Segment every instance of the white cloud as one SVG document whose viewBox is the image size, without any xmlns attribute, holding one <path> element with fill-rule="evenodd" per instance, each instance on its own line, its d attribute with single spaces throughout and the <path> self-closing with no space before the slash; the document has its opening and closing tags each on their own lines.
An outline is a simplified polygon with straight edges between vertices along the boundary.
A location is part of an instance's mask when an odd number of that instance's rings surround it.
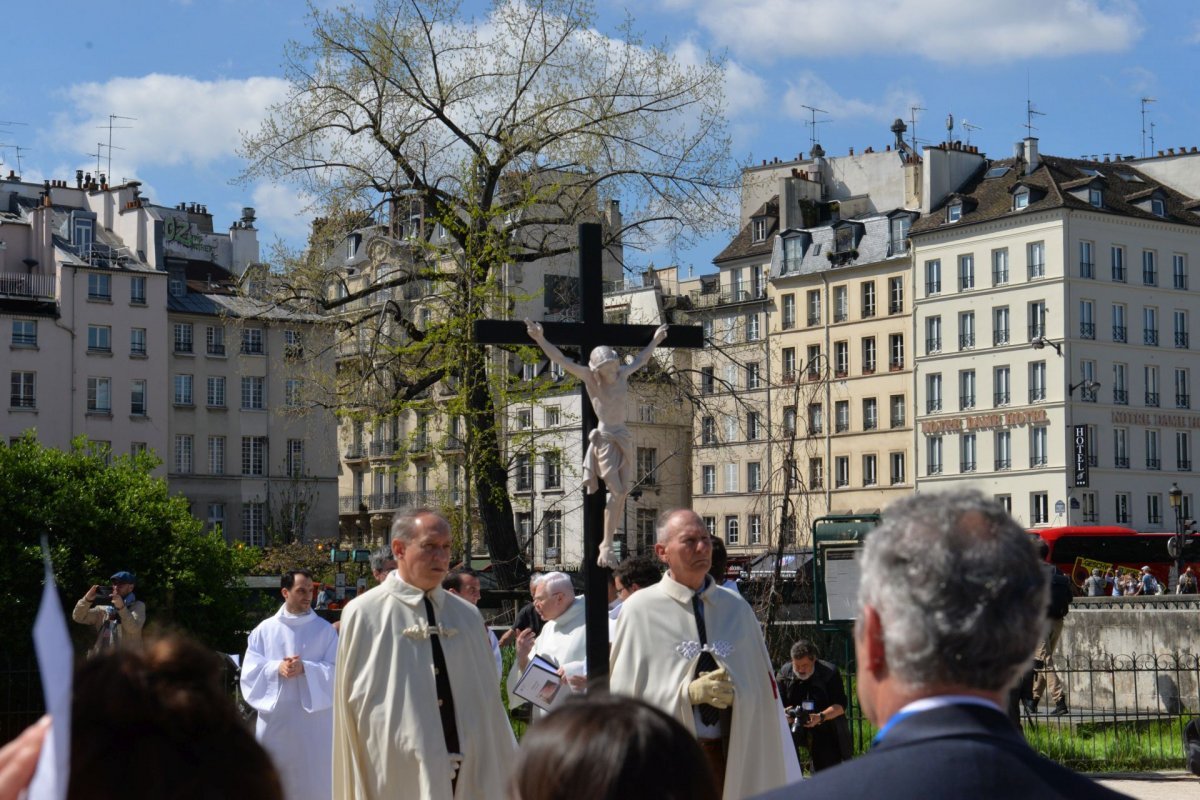
<svg viewBox="0 0 1200 800">
<path fill-rule="evenodd" d="M 783 111 L 787 116 L 807 122 L 812 121 L 812 113 L 806 106 L 822 109 L 827 113 L 816 113 L 819 134 L 821 125 L 854 119 L 863 120 L 872 120 L 889 123 L 896 118 L 907 118 L 910 107 L 921 104 L 919 94 L 907 87 L 899 86 L 886 88 L 881 98 L 865 99 L 846 97 L 811 70 L 805 70 L 788 80 L 782 98 Z"/>
<path fill-rule="evenodd" d="M 258 221 L 255 226 L 260 230 L 260 244 L 264 246 L 264 256 L 271 242 L 278 238 L 282 239 L 295 246 L 303 243 L 308 235 L 313 217 L 312 198 L 291 187 L 269 183 L 259 183 L 254 186 L 251 197 Z M 235 217 L 240 215 L 240 206 L 231 203 L 230 210 Z"/>
<path fill-rule="evenodd" d="M 915 56 L 942 63 L 987 63 L 1127 50 L 1142 33 L 1141 17 L 1132 0 L 925 0 L 855 0 L 841 3 L 824 0 L 695 0 L 690 4 L 700 25 L 718 42 L 744 58 L 766 62 L 789 57 L 806 57 Z M 669 0 L 669 7 L 679 11 L 685 2 Z"/>
<path fill-rule="evenodd" d="M 109 114 L 116 114 L 133 120 L 114 119 L 114 130 L 112 159 L 114 175 L 129 175 L 144 167 L 186 165 L 199 168 L 218 160 L 235 156 L 242 131 L 255 129 L 266 114 L 269 105 L 284 99 L 288 85 L 282 78 L 254 77 L 244 79 L 204 81 L 177 75 L 150 74 L 140 77 L 113 78 L 103 83 L 85 83 L 72 86 L 65 92 L 74 110 L 58 116 L 52 135 L 62 148 L 78 149 L 78 153 L 95 152 L 99 141 L 107 144 Z"/>
</svg>

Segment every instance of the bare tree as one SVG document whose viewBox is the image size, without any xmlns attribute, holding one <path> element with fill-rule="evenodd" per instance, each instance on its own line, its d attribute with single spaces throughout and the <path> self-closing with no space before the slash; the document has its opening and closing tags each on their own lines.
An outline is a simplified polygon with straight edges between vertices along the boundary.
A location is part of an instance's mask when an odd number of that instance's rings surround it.
<svg viewBox="0 0 1200 800">
<path fill-rule="evenodd" d="M 370 11 L 310 8 L 311 41 L 289 45 L 286 68 L 292 91 L 244 141 L 245 178 L 286 179 L 312 199 L 327 223 L 309 255 L 289 262 L 285 299 L 328 310 L 364 309 L 348 328 L 373 318 L 398 341 L 380 351 L 371 380 L 382 389 L 378 398 L 365 396 L 358 381 L 352 401 L 394 411 L 446 378 L 453 378 L 472 442 L 471 473 L 486 538 L 502 585 L 518 585 L 526 579 L 513 522 L 497 419 L 497 381 L 482 350 L 470 343 L 474 319 L 508 311 L 497 303 L 496 283 L 504 268 L 569 254 L 576 222 L 597 220 L 602 200 L 620 199 L 622 216 L 608 215 L 604 236 L 612 254 L 665 239 L 681 243 L 725 225 L 736 175 L 729 158 L 719 61 L 682 64 L 662 47 L 643 43 L 627 21 L 611 38 L 598 33 L 590 3 L 559 0 L 498 1 L 483 19 L 467 19 L 455 0 L 378 0 Z M 394 270 L 379 270 L 367 284 L 337 287 L 320 246 L 359 227 L 366 216 L 390 217 L 390 234 L 396 239 L 415 205 L 421 221 L 414 254 Z M 413 306 L 389 300 L 391 291 L 421 283 L 440 302 L 428 319 L 416 318 Z"/>
</svg>

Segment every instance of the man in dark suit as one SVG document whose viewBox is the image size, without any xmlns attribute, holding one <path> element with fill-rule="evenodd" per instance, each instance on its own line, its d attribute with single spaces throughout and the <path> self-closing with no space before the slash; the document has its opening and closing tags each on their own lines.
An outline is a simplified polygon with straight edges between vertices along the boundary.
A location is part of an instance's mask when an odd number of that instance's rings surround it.
<svg viewBox="0 0 1200 800">
<path fill-rule="evenodd" d="M 1022 528 L 998 505 L 974 491 L 906 497 L 886 509 L 883 524 L 872 532 L 863 550 L 855 636 L 858 696 L 864 712 L 879 731 L 868 755 L 818 773 L 808 781 L 768 793 L 763 798 L 885 797 L 889 800 L 940 797 L 1119 799 L 1119 794 L 1038 755 L 1025 742 L 1001 709 L 1007 691 L 1025 670 L 1044 631 L 1048 592 L 1047 578 Z"/>
</svg>

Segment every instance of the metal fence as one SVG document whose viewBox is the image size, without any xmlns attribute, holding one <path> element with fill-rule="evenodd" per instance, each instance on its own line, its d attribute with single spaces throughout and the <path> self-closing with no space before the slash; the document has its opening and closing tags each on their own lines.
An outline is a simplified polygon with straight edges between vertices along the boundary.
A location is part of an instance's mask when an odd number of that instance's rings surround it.
<svg viewBox="0 0 1200 800">
<path fill-rule="evenodd" d="M 1184 768 L 1183 727 L 1200 713 L 1200 656 L 1189 652 L 1152 655 L 1106 655 L 1089 658 L 1056 658 L 1053 664 L 1063 685 L 1068 713 L 1054 716 L 1055 705 L 1051 697 L 1043 697 L 1036 714 L 1020 711 L 1021 729 L 1030 745 L 1047 757 L 1083 773 Z M 768 633 L 768 646 L 776 666 L 787 662 L 789 645 L 798 638 L 811 639 L 821 651 L 823 658 L 839 666 L 847 689 L 847 713 L 856 755 L 869 749 L 875 729 L 862 713 L 855 692 L 853 636 L 848 625 L 817 625 L 810 623 L 776 623 Z"/>
</svg>

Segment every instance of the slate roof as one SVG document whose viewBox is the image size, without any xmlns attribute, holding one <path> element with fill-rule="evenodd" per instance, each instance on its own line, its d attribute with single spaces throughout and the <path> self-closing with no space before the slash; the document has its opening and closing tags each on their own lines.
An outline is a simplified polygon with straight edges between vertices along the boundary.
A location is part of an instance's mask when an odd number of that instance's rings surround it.
<svg viewBox="0 0 1200 800">
<path fill-rule="evenodd" d="M 784 272 L 788 265 L 784 262 L 782 245 L 771 261 L 770 279 L 809 274 L 816 274 L 849 266 L 881 262 L 889 258 L 907 258 L 907 250 L 892 253 L 891 248 L 891 218 L 897 214 L 905 213 L 916 219 L 916 213 L 898 210 L 887 214 L 875 213 L 803 230 L 795 229 L 782 232 L 781 237 L 785 239 L 798 236 L 809 240 L 797 268 Z M 851 258 L 849 253 L 836 254 L 835 249 L 835 230 L 847 224 L 858 226 L 860 230 L 853 248 L 857 253 L 856 257 Z M 832 261 L 829 256 L 833 252 L 837 257 Z"/>
<path fill-rule="evenodd" d="M 1190 209 L 1196 207 L 1192 199 L 1140 172 L 1131 164 L 1120 162 L 1101 162 L 1041 155 L 1038 167 L 1029 175 L 1024 175 L 1024 161 L 1015 158 L 988 162 L 967 180 L 959 192 L 946 198 L 940 205 L 913 225 L 910 236 L 1028 214 L 1050 209 L 1073 209 L 1196 226 L 1200 226 L 1200 217 Z M 1013 210 L 1012 191 L 1019 183 L 1044 193 L 1039 196 L 1036 192 L 1025 209 Z M 1086 187 L 1094 183 L 1102 189 L 1103 207 L 1092 206 L 1087 199 L 1075 196 L 1070 190 Z M 1160 193 L 1165 203 L 1165 216 L 1159 217 L 1135 202 Z M 947 223 L 945 207 L 956 198 L 968 199 L 974 203 L 964 202 L 961 220 Z M 1009 170 L 998 178 L 984 179 L 988 170 L 1009 165 Z"/>
<path fill-rule="evenodd" d="M 715 264 L 753 256 L 769 256 L 772 251 L 775 234 L 779 232 L 779 199 L 777 194 L 761 206 L 751 215 L 751 219 L 762 216 L 768 217 L 768 228 L 765 239 L 759 242 L 752 241 L 752 222 L 748 222 L 735 237 L 713 260 Z"/>
</svg>

